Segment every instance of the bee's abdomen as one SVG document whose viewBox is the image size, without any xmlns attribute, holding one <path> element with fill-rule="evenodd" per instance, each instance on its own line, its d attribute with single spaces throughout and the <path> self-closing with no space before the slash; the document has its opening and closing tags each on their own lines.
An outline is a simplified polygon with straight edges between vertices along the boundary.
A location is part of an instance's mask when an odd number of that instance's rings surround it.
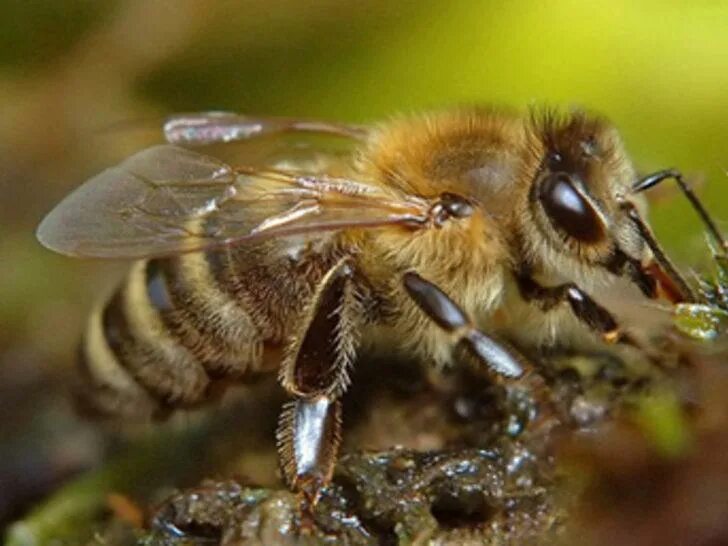
<svg viewBox="0 0 728 546">
<path fill-rule="evenodd" d="M 231 290 L 225 276 L 230 265 L 228 253 L 222 260 L 203 253 L 196 253 L 174 258 L 135 262 L 122 285 L 106 304 L 91 315 L 81 348 L 80 363 L 85 381 L 81 394 L 84 406 L 106 415 L 144 418 L 156 415 L 165 408 L 190 405 L 204 400 L 211 380 L 221 376 L 241 376 L 260 367 L 263 339 L 262 330 L 253 319 L 257 313 L 247 305 L 245 293 Z"/>
<path fill-rule="evenodd" d="M 263 335 L 261 327 L 266 321 L 257 313 L 245 291 L 234 291 L 230 289 L 230 278 L 233 274 L 229 252 L 207 254 L 199 253 L 161 262 L 150 262 L 147 266 L 147 284 L 150 297 L 157 300 L 156 305 L 166 325 L 180 343 L 188 349 L 210 374 L 216 375 L 238 376 L 258 368 L 261 358 Z"/>
</svg>

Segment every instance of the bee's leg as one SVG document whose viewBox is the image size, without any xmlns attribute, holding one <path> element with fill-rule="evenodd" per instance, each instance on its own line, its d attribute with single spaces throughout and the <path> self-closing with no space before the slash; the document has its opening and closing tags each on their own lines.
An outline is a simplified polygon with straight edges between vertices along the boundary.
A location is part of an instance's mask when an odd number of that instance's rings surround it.
<svg viewBox="0 0 728 546">
<path fill-rule="evenodd" d="M 302 506 L 305 511 L 311 511 L 318 501 L 322 489 L 330 482 L 338 455 L 338 450 L 341 440 L 341 401 L 328 396 L 323 395 L 313 398 L 299 398 L 285 404 L 280 416 L 277 434 L 279 458 L 284 477 L 289 487 L 302 495 Z"/>
<path fill-rule="evenodd" d="M 453 334 L 457 346 L 465 350 L 490 369 L 500 375 L 513 378 L 519 378 L 531 367 L 518 352 L 489 336 L 477 328 L 464 310 L 437 286 L 414 272 L 406 272 L 403 277 L 403 284 L 409 295 L 422 311 L 440 327 L 444 330 Z"/>
<path fill-rule="evenodd" d="M 622 335 L 617 322 L 611 313 L 599 304 L 574 283 L 567 283 L 551 287 L 543 287 L 527 274 L 517 274 L 516 277 L 521 294 L 525 300 L 536 302 L 545 312 L 565 302 L 569 304 L 575 316 L 590 328 L 600 334 L 606 342 L 612 343 L 622 340 Z"/>
<path fill-rule="evenodd" d="M 701 300 L 699 295 L 695 293 L 686 280 L 666 253 L 655 237 L 651 229 L 648 225 L 641 217 L 635 205 L 628 201 L 624 200 L 620 202 L 620 208 L 625 212 L 636 228 L 645 243 L 651 250 L 655 260 L 664 273 L 669 278 L 672 285 L 678 294 L 677 300 L 684 302 L 700 302 Z M 721 244 L 724 244 L 721 238 Z"/>
<path fill-rule="evenodd" d="M 303 495 L 304 505 L 313 508 L 318 500 L 321 489 L 331 480 L 341 438 L 341 403 L 339 399 L 349 383 L 349 374 L 358 342 L 358 328 L 361 312 L 352 277 L 352 269 L 345 258 L 326 273 L 303 315 L 300 326 L 287 350 L 281 369 L 280 380 L 284 387 L 295 399 L 286 404 L 280 418 L 277 436 L 280 461 L 284 476 L 289 486 Z"/>
<path fill-rule="evenodd" d="M 406 272 L 403 277 L 403 284 L 409 295 L 421 310 L 442 329 L 452 334 L 456 349 L 464 351 L 484 369 L 495 372 L 494 382 L 500 382 L 501 376 L 507 380 L 507 390 L 524 388 L 532 395 L 534 400 L 541 409 L 536 412 L 535 417 L 530 420 L 529 427 L 532 431 L 547 431 L 555 424 L 564 419 L 553 403 L 550 391 L 542 376 L 535 372 L 534 366 L 519 352 L 501 340 L 497 340 L 478 329 L 466 312 L 443 291 L 437 286 L 413 272 Z"/>
</svg>

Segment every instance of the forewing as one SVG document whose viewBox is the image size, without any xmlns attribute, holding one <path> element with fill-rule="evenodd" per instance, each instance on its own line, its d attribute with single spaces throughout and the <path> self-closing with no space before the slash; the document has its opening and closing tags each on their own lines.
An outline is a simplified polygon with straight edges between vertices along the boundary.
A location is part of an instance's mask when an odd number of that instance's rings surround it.
<svg viewBox="0 0 728 546">
<path fill-rule="evenodd" d="M 214 158 L 171 145 L 163 145 L 147 149 L 91 179 L 67 197 L 44 219 L 38 230 L 38 238 L 46 246 L 60 253 L 82 257 L 129 258 L 170 255 L 234 243 L 243 243 L 269 237 L 281 237 L 358 227 L 376 227 L 395 224 L 415 226 L 426 222 L 428 207 L 425 201 L 413 196 L 398 196 L 382 190 L 375 185 L 314 173 L 287 170 L 251 168 L 235 169 Z"/>
</svg>

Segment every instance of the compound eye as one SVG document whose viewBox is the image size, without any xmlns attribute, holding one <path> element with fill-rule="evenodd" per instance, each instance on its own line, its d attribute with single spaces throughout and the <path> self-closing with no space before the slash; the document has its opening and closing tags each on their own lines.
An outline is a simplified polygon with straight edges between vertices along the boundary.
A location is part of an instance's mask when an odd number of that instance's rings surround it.
<svg viewBox="0 0 728 546">
<path fill-rule="evenodd" d="M 556 228 L 565 232 L 570 236 L 582 242 L 589 243 L 595 243 L 603 239 L 605 232 L 603 224 L 599 216 L 592 206 L 574 186 L 569 176 L 561 171 L 549 175 L 541 182 L 539 196 L 543 207 L 550 220 Z"/>
</svg>

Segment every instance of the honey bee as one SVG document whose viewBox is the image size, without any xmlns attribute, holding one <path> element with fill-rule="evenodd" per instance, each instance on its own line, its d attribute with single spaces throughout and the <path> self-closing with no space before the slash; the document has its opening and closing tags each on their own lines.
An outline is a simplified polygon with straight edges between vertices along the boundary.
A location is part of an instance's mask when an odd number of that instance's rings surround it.
<svg viewBox="0 0 728 546">
<path fill-rule="evenodd" d="M 615 316 L 591 296 L 614 288 L 621 278 L 636 286 L 646 298 L 656 298 L 661 277 L 676 301 L 694 301 L 695 293 L 665 255 L 644 219 L 641 190 L 680 173 L 664 171 L 639 179 L 615 128 L 602 118 L 579 111 L 514 113 L 496 109 L 462 108 L 364 126 L 273 118 L 252 118 L 229 113 L 184 114 L 169 119 L 164 128 L 167 143 L 144 150 L 94 177 L 65 198 L 42 222 L 37 233 L 44 246 L 69 256 L 136 259 L 120 289 L 91 315 L 79 355 L 86 403 L 101 414 L 145 418 L 204 401 L 219 380 L 278 370 L 280 382 L 292 399 L 283 409 L 277 435 L 282 471 L 290 487 L 314 502 L 331 477 L 341 437 L 341 403 L 358 353 L 381 350 L 402 351 L 442 367 L 467 358 L 498 376 L 519 379 L 530 372 L 530 364 L 515 347 L 530 344 L 577 343 L 582 337 L 618 343 L 627 339 Z M 193 150 L 194 146 L 267 138 L 285 151 L 309 143 L 311 135 L 325 135 L 344 144 L 345 154 L 313 149 L 312 157 L 298 161 L 255 161 L 238 167 Z"/>
</svg>

